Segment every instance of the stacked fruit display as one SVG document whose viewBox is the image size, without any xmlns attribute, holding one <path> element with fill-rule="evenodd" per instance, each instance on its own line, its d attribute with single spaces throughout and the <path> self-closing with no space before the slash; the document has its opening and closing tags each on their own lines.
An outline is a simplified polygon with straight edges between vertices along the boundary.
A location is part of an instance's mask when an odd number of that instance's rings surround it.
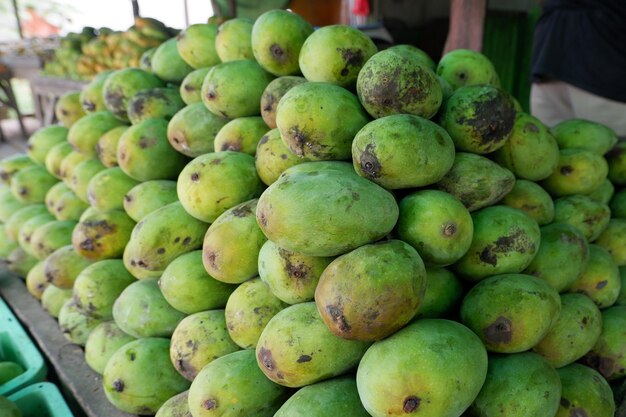
<svg viewBox="0 0 626 417">
<path fill-rule="evenodd" d="M 87 27 L 80 33 L 71 33 L 61 39 L 59 47 L 55 49 L 53 57 L 46 61 L 42 74 L 50 76 L 81 80 L 90 80 L 97 74 L 104 71 L 140 66 L 140 61 L 144 53 L 150 55 L 150 51 L 177 33 L 156 19 L 137 17 L 133 26 L 122 32 L 115 32 L 107 28 L 96 29 Z"/>
<path fill-rule="evenodd" d="M 86 116 L 60 107 L 62 126 L 45 127 L 30 138 L 28 153 L 0 162 L 0 173 L 7 186 L 0 191 L 1 252 L 73 342 L 84 345 L 86 362 L 103 376 L 105 394 L 116 407 L 130 413 L 164 416 L 461 416 L 613 416 L 615 403 L 608 381 L 618 384 L 626 374 L 626 296 L 622 283 L 626 275 L 626 177 L 626 147 L 609 128 L 583 120 L 566 121 L 550 130 L 535 118 L 520 111 L 514 99 L 498 87 L 498 77 L 489 61 L 477 52 L 453 50 L 437 64 L 417 48 L 401 45 L 379 52 L 367 36 L 348 26 L 330 26 L 314 31 L 300 16 L 284 11 L 270 11 L 254 22 L 236 18 L 221 25 L 194 25 L 158 47 L 146 69 L 132 68 L 99 75 L 72 102 L 80 101 Z"/>
</svg>

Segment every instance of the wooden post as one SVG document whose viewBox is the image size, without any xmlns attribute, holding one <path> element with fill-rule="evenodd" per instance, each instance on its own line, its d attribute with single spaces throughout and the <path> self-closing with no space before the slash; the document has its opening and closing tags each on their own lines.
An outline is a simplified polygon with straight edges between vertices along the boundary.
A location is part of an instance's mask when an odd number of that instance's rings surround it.
<svg viewBox="0 0 626 417">
<path fill-rule="evenodd" d="M 135 18 L 140 16 L 140 12 L 139 7 L 138 0 L 131 0 L 133 11 L 133 15 Z"/>
<path fill-rule="evenodd" d="M 484 25 L 486 10 L 486 0 L 451 0 L 449 27 L 448 34 L 444 49 L 444 54 L 452 50 L 461 48 L 474 50 L 480 52 L 482 51 Z"/>
<path fill-rule="evenodd" d="M 230 17 L 234 18 L 237 17 L 237 1 L 235 0 L 229 0 L 229 9 Z"/>
<path fill-rule="evenodd" d="M 17 0 L 12 0 L 13 7 L 14 11 L 14 14 L 16 19 L 18 32 L 20 39 L 23 39 L 23 35 L 21 25 L 21 19 L 20 19 L 18 7 Z"/>
</svg>

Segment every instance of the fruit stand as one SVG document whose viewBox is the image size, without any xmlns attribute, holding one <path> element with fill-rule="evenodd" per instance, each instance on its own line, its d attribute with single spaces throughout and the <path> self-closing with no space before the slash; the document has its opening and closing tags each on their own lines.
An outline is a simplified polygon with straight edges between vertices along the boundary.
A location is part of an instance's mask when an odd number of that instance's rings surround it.
<svg viewBox="0 0 626 417">
<path fill-rule="evenodd" d="M 589 120 L 571 119 L 550 127 L 522 109 L 520 92 L 528 88 L 509 74 L 503 78 L 487 55 L 468 49 L 453 49 L 436 60 L 414 45 L 400 44 L 380 50 L 366 33 L 346 24 L 314 28 L 298 14 L 278 9 L 265 12 L 255 20 L 215 18 L 177 32 L 153 19 L 140 18 L 124 35 L 98 34 L 83 42 L 81 68 L 92 77 L 84 81 L 40 79 L 49 93 L 60 97 L 46 104 L 47 124 L 30 136 L 26 153 L 0 159 L 0 257 L 7 266 L 0 271 L 0 294 L 46 360 L 48 381 L 58 384 L 74 417 L 131 416 L 381 417 L 390 415 L 461 416 L 623 416 L 626 367 L 626 145 L 611 128 Z M 35 417 L 16 393 L 6 397 L 26 417 Z M 6 362 L 25 362 L 0 348 L 0 379 Z M 128 53 L 142 43 L 142 53 L 123 61 L 112 44 Z M 52 389 L 40 376 L 30 389 L 36 392 Z"/>
</svg>

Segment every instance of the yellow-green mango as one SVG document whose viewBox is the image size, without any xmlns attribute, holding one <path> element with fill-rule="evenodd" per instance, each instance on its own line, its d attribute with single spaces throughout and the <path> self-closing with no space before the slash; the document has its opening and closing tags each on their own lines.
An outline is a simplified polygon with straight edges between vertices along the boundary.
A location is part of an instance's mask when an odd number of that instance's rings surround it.
<svg viewBox="0 0 626 417">
<path fill-rule="evenodd" d="M 65 302 L 60 311 L 58 318 L 60 330 L 69 341 L 79 345 L 84 346 L 91 331 L 100 324 L 102 320 L 91 317 L 81 312 L 77 307 L 74 301 L 70 299 Z"/>
<path fill-rule="evenodd" d="M 606 249 L 612 256 L 615 262 L 619 266 L 626 266 L 626 219 L 615 218 L 610 220 L 608 225 L 600 236 L 599 236 L 594 243 Z"/>
<path fill-rule="evenodd" d="M 0 221 L 3 223 L 7 223 L 10 217 L 15 213 L 28 205 L 16 199 L 13 195 L 9 187 L 4 186 L 0 188 Z"/>
<path fill-rule="evenodd" d="M 0 160 L 0 180 L 5 184 L 9 186 L 11 185 L 11 180 L 12 176 L 21 170 L 25 168 L 30 167 L 37 164 L 28 155 L 22 154 L 15 154 L 4 158 Z"/>
<path fill-rule="evenodd" d="M 140 183 L 131 189 L 124 197 L 123 207 L 126 212 L 134 221 L 138 222 L 149 213 L 168 204 L 178 201 L 176 189 L 176 182 L 167 180 L 153 180 Z"/>
<path fill-rule="evenodd" d="M 288 148 L 283 141 L 279 129 L 272 129 L 261 138 L 257 146 L 255 157 L 255 164 L 258 176 L 268 186 L 275 182 L 282 173 L 288 168 L 297 164 L 310 161 L 308 159 L 299 157 Z"/>
<path fill-rule="evenodd" d="M 596 371 L 590 368 L 580 364 L 574 364 L 558 369 L 557 369 L 562 385 L 562 393 L 559 407 L 555 417 L 571 417 L 577 414 L 581 416 L 610 417 L 615 415 L 616 404 L 610 387 L 606 380 Z"/>
<path fill-rule="evenodd" d="M 17 242 L 26 252 L 35 257 L 35 253 L 31 246 L 31 242 L 32 236 L 34 232 L 38 227 L 55 220 L 55 217 L 48 213 L 44 213 L 31 218 L 24 223 L 19 230 Z"/>
<path fill-rule="evenodd" d="M 260 103 L 261 109 L 261 115 L 267 126 L 272 129 L 276 129 L 276 109 L 281 98 L 292 88 L 307 81 L 304 77 L 298 76 L 281 76 L 271 81 L 267 86 L 262 94 Z"/>
<path fill-rule="evenodd" d="M 32 205 L 27 205 L 15 211 L 5 222 L 5 229 L 10 241 L 18 242 L 19 232 L 24 223 L 30 219 L 37 216 L 48 213 L 46 206 L 43 204 L 34 204 Z"/>
<path fill-rule="evenodd" d="M 122 135 L 128 128 L 128 126 L 120 126 L 110 130 L 101 136 L 96 145 L 96 153 L 101 163 L 106 167 L 114 167 L 118 165 L 117 158 L 117 146 Z"/>
<path fill-rule="evenodd" d="M 186 106 L 173 116 L 168 125 L 167 137 L 171 146 L 184 155 L 191 157 L 196 157 L 215 150 L 214 141 L 217 134 L 220 130 L 229 120 L 220 116 L 213 114 L 201 103 L 197 103 Z"/>
<path fill-rule="evenodd" d="M 127 108 L 128 101 L 133 95 L 139 91 L 151 88 L 162 87 L 163 84 L 161 80 L 151 73 L 138 68 L 126 68 L 115 71 L 108 76 L 103 87 L 103 96 L 106 109 L 114 115 L 118 119 L 122 121 L 128 121 Z"/>
<path fill-rule="evenodd" d="M 46 155 L 45 160 L 45 166 L 49 173 L 58 178 L 61 179 L 60 171 L 62 160 L 73 151 L 72 147 L 68 142 L 64 141 L 55 145 L 50 149 Z"/>
<path fill-rule="evenodd" d="M 77 222 L 69 220 L 65 221 L 57 221 L 59 220 L 46 223 L 36 228 L 31 237 L 31 247 L 33 252 L 37 259 L 41 260 L 45 259 L 59 248 L 71 244 L 72 238 L 72 234 Z"/>
<path fill-rule="evenodd" d="M 181 109 L 185 106 L 181 98 L 177 88 L 151 88 L 153 89 L 142 90 L 138 92 L 129 99 L 127 112 L 130 121 L 134 126 L 145 120 L 155 118 L 169 120 Z"/>
<path fill-rule="evenodd" d="M 106 364 L 110 358 L 115 352 L 128 343 L 137 339 L 125 333 L 112 321 L 105 321 L 92 330 L 86 342 L 84 350 L 85 354 L 85 361 L 90 368 L 101 375 L 103 374 Z"/>
<path fill-rule="evenodd" d="M 49 284 L 46 278 L 44 271 L 44 261 L 40 261 L 30 270 L 26 277 L 25 281 L 26 287 L 28 291 L 32 296 L 38 300 L 41 300 L 43 293 Z"/>
<path fill-rule="evenodd" d="M 79 164 L 74 168 L 70 180 L 66 183 L 82 201 L 89 204 L 87 192 L 89 181 L 98 173 L 105 170 L 106 168 L 98 159 L 92 158 Z"/>
<path fill-rule="evenodd" d="M 40 165 L 44 165 L 48 153 L 53 147 L 61 143 L 67 143 L 68 133 L 69 131 L 67 126 L 52 125 L 52 126 L 43 127 L 31 135 L 27 143 L 27 154 L 34 162 Z"/>
<path fill-rule="evenodd" d="M 80 96 L 81 92 L 68 92 L 61 96 L 55 105 L 55 115 L 60 124 L 69 129 L 72 125 L 86 114 L 81 105 Z"/>
<path fill-rule="evenodd" d="M 188 74 L 181 83 L 179 93 L 183 102 L 187 105 L 202 103 L 201 88 L 205 77 L 210 69 L 210 67 L 203 67 L 205 68 L 200 68 L 193 71 Z"/>
<path fill-rule="evenodd" d="M 426 267 L 426 289 L 421 303 L 413 320 L 424 318 L 443 318 L 456 312 L 464 293 L 463 286 L 460 279 L 453 273 L 447 269 L 439 267 L 435 268 L 430 268 Z"/>
<path fill-rule="evenodd" d="M 609 252 L 600 246 L 592 244 L 589 247 L 589 260 L 586 267 L 581 275 L 569 288 L 569 292 L 577 292 L 585 294 L 594 301 L 599 308 L 605 308 L 609 307 L 615 303 L 620 293 L 621 285 L 621 280 L 618 267 Z"/>
<path fill-rule="evenodd" d="M 557 197 L 578 194 L 589 194 L 601 186 L 607 177 L 608 169 L 607 161 L 600 155 L 588 150 L 576 148 L 570 148 L 560 150 L 560 155 L 559 162 L 554 172 L 542 182 L 542 186 L 552 195 Z"/>
<path fill-rule="evenodd" d="M 602 333 L 594 346 L 580 362 L 598 371 L 605 378 L 609 381 L 612 381 L 624 377 L 626 373 L 626 306 L 615 306 L 602 310 Z"/>
<path fill-rule="evenodd" d="M 88 157 L 93 158 L 97 156 L 96 151 L 96 145 L 100 137 L 112 129 L 124 124 L 112 114 L 106 111 L 91 113 L 77 121 L 70 129 L 66 140 L 71 144 L 76 151 L 83 154 Z"/>
<path fill-rule="evenodd" d="M 53 317 L 57 318 L 62 307 L 66 301 L 71 300 L 73 293 L 73 289 L 61 289 L 51 284 L 46 287 L 43 293 L 41 299 L 42 305 L 45 311 Z"/>
<path fill-rule="evenodd" d="M 618 139 L 616 133 L 609 127 L 598 123 L 583 119 L 569 119 L 561 122 L 554 126 L 551 131 L 561 149 L 574 148 L 586 149 L 602 156 L 615 146 Z"/>
<path fill-rule="evenodd" d="M 196 69 L 203 69 L 220 63 L 220 59 L 216 52 L 215 39 L 218 33 L 218 24 L 208 24 L 200 23 L 191 25 L 179 33 L 176 38 L 178 52 L 181 57 L 187 64 Z"/>
<path fill-rule="evenodd" d="M 622 186 L 626 185 L 626 141 L 619 141 L 606 155 L 606 159 L 608 163 L 608 178 L 616 185 Z"/>
<path fill-rule="evenodd" d="M 11 191 L 14 197 L 20 201 L 27 204 L 36 204 L 45 202 L 45 196 L 49 189 L 56 184 L 59 180 L 53 176 L 42 166 L 37 165 L 35 166 L 27 167 L 14 174 L 11 179 Z"/>
<path fill-rule="evenodd" d="M 269 129 L 261 117 L 257 116 L 243 117 L 231 120 L 221 128 L 215 137 L 214 144 L 215 152 L 226 151 L 234 151 L 246 153 L 254 156 L 259 142 L 263 136 L 267 133 Z"/>
<path fill-rule="evenodd" d="M 436 72 L 449 83 L 455 90 L 463 86 L 469 85 L 486 84 L 500 87 L 500 80 L 493 64 L 486 56 L 473 50 L 465 49 L 456 49 L 445 53 L 437 65 Z"/>
<path fill-rule="evenodd" d="M 534 182 L 521 179 L 517 179 L 512 190 L 501 199 L 501 204 L 521 210 L 525 212 L 534 219 L 540 226 L 548 224 L 554 220 L 555 212 L 554 202 L 548 193 L 540 186 Z"/>
<path fill-rule="evenodd" d="M 57 249 L 44 260 L 44 271 L 47 282 L 61 289 L 72 289 L 75 281 L 82 270 L 89 266 L 92 262 L 78 254 L 74 249 L 72 245 L 68 245 Z"/>
<path fill-rule="evenodd" d="M 59 175 L 61 179 L 68 183 L 72 177 L 73 171 L 77 165 L 92 158 L 84 154 L 74 151 L 72 151 L 62 160 L 60 166 L 59 171 Z"/>
<path fill-rule="evenodd" d="M 160 407 L 155 416 L 156 417 L 193 417 L 190 411 L 189 412 L 188 397 L 189 391 L 187 390 L 170 398 Z"/>
<path fill-rule="evenodd" d="M 89 181 L 87 188 L 87 197 L 90 205 L 100 211 L 104 211 L 124 208 L 124 196 L 134 187 L 140 183 L 127 175 L 119 167 L 115 167 L 102 170 L 92 177 Z"/>
<path fill-rule="evenodd" d="M 121 210 L 112 210 L 103 212 L 94 211 L 82 217 L 73 232 L 71 242 L 78 253 L 84 257 L 93 261 L 121 257 L 130 238 L 135 222 Z"/>
<path fill-rule="evenodd" d="M 254 56 L 252 46 L 252 38 L 253 21 L 246 18 L 235 18 L 226 21 L 219 26 L 215 38 L 215 50 L 220 60 L 223 62 L 242 60 L 253 60 Z"/>
<path fill-rule="evenodd" d="M 171 38 L 158 46 L 151 59 L 151 71 L 162 80 L 166 82 L 179 84 L 184 79 L 186 75 L 190 73 L 193 69 L 180 55 L 177 48 L 177 42 L 175 38 Z"/>
</svg>

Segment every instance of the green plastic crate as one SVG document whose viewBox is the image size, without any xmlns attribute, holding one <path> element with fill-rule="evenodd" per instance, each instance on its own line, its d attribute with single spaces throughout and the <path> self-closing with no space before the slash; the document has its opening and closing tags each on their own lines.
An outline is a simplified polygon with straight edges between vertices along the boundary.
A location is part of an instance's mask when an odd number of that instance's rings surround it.
<svg viewBox="0 0 626 417">
<path fill-rule="evenodd" d="M 0 396 L 6 396 L 19 390 L 24 387 L 43 380 L 46 375 L 47 371 L 42 355 L 26 333 L 19 322 L 2 299 L 0 297 L 0 357 L 3 360 L 14 361 L 24 366 L 25 372 L 0 386 Z"/>
<path fill-rule="evenodd" d="M 8 397 L 9 400 L 16 404 L 21 411 L 24 417 L 74 417 L 59 390 L 53 383 L 43 382 L 32 385 L 17 392 Z"/>
</svg>

